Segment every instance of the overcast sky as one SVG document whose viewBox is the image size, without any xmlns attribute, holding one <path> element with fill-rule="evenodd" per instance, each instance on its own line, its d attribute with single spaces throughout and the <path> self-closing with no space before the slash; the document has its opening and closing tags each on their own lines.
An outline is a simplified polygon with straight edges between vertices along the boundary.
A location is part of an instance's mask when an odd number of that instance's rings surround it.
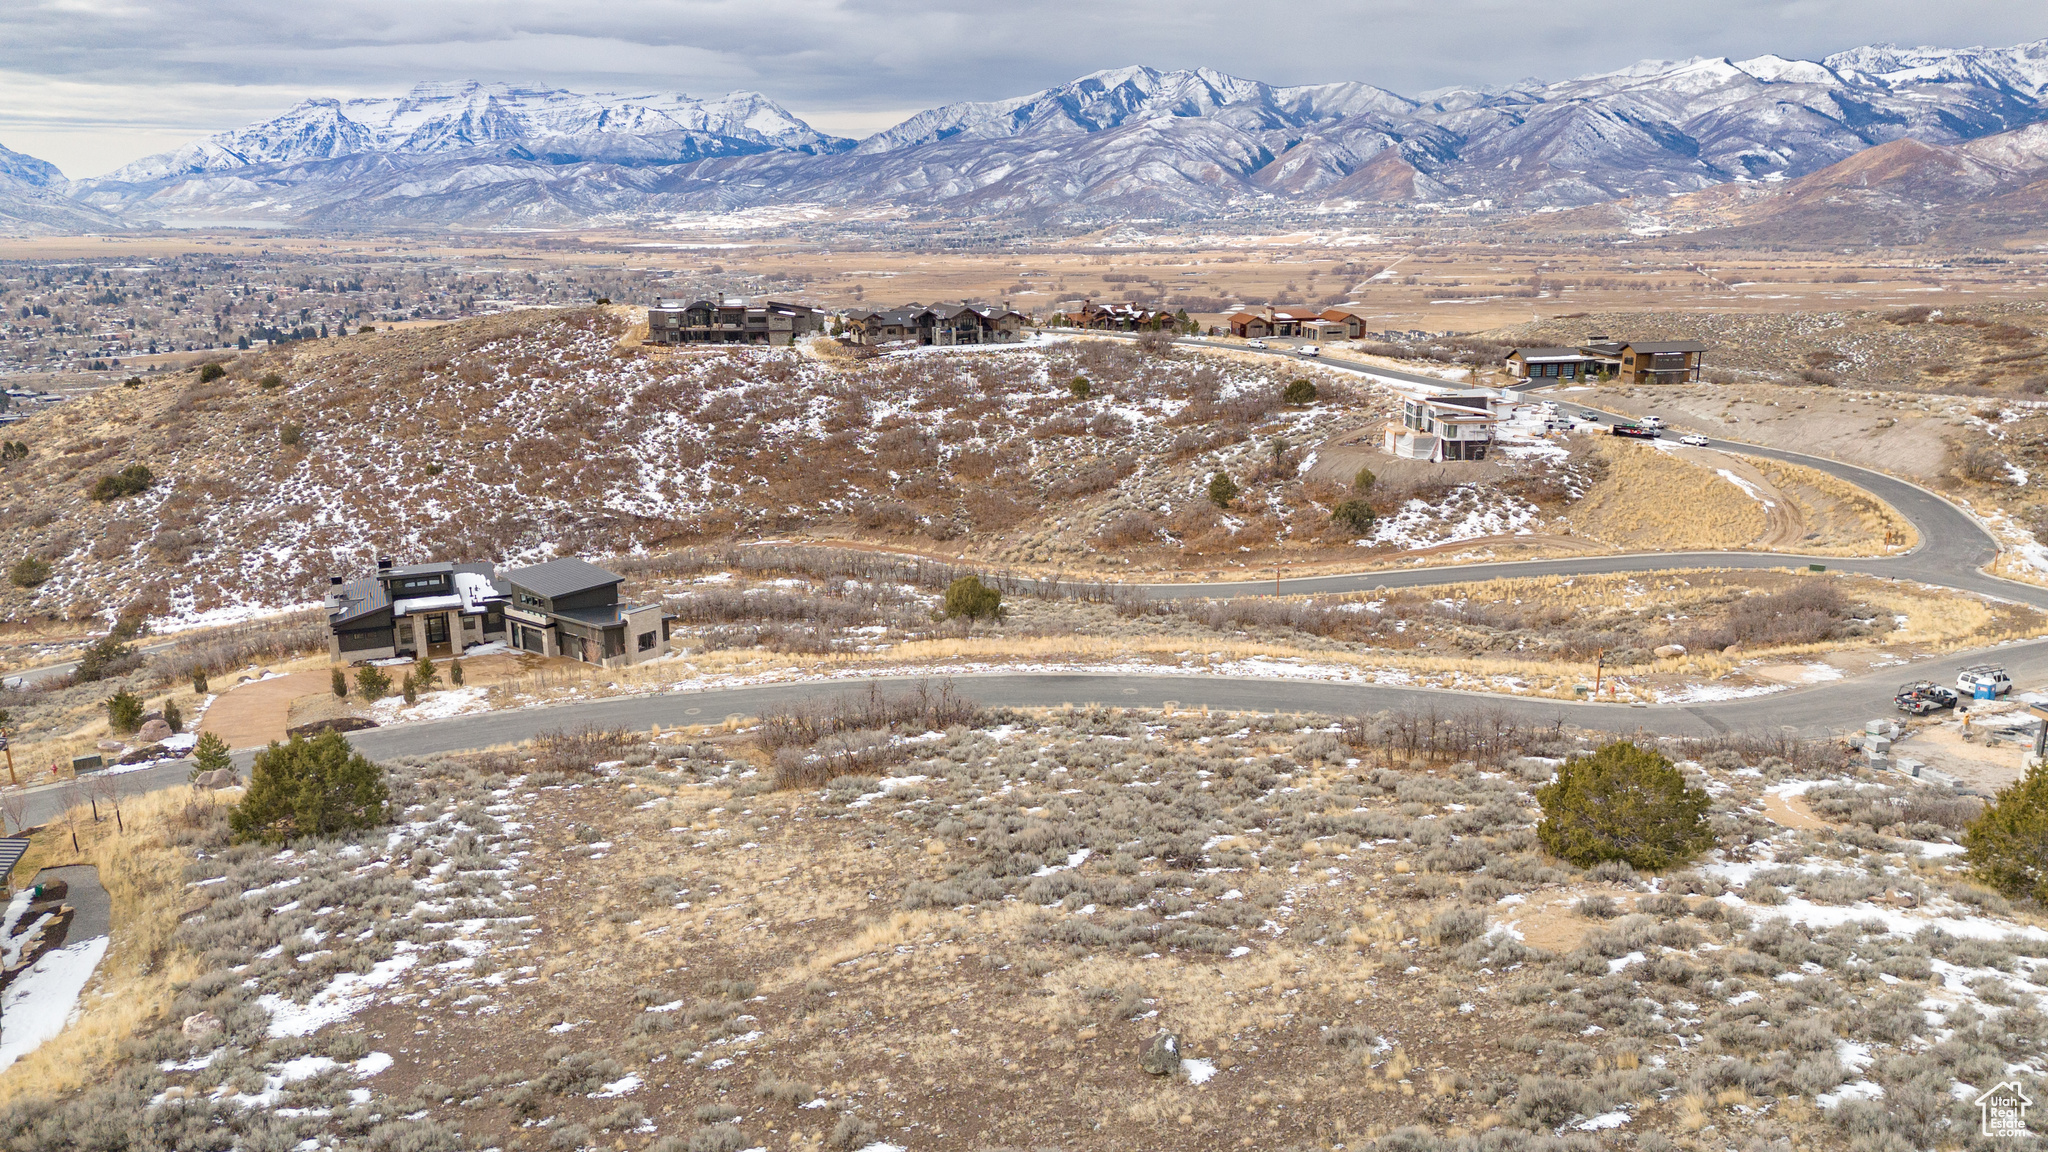
<svg viewBox="0 0 2048 1152">
<path fill-rule="evenodd" d="M 1281 85 L 1359 79 L 1407 94 L 1454 85 L 1562 78 L 1616 68 L 1641 59 L 1774 54 L 1812 59 L 1859 44 L 2004 45 L 2048 37 L 2048 7 L 2036 0 L 1420 0 L 1321 0 L 1313 4 L 1132 0 L 1030 0 L 1024 3 L 946 0 L 617 0 L 569 4 L 519 0 L 357 0 L 345 6 L 223 0 L 8 0 L 0 5 L 0 144 L 55 162 L 72 178 L 97 175 L 141 156 L 278 113 L 305 96 L 397 95 L 419 80 L 484 79 L 600 91 L 680 91 L 703 97 L 741 88 L 761 91 L 827 132 L 859 137 L 938 103 L 1022 95 L 1105 67 L 1208 67 Z"/>
</svg>

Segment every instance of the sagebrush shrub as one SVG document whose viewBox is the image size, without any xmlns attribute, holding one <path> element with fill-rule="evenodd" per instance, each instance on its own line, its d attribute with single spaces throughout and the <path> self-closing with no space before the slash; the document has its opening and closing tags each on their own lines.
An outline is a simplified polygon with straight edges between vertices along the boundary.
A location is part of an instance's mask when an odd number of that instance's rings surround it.
<svg viewBox="0 0 2048 1152">
<path fill-rule="evenodd" d="M 1534 790 L 1545 817 L 1537 827 L 1538 838 L 1549 853 L 1586 868 L 1617 859 L 1641 870 L 1662 870 L 1687 861 L 1713 844 L 1713 834 L 1705 818 L 1712 801 L 1703 789 L 1687 786 L 1683 774 L 1662 754 L 1619 740 L 1588 756 L 1568 758 L 1555 781 Z"/>
</svg>

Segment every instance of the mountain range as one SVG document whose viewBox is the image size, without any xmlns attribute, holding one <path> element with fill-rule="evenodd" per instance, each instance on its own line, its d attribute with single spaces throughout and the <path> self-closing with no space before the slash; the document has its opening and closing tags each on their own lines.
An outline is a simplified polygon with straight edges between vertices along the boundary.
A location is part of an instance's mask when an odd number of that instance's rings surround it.
<svg viewBox="0 0 2048 1152">
<path fill-rule="evenodd" d="M 1359 82 L 1280 87 L 1208 70 L 1108 70 L 1014 99 L 943 105 L 858 142 L 820 133 L 765 96 L 745 92 L 705 101 L 678 94 L 592 94 L 474 82 L 421 84 L 401 98 L 309 99 L 275 118 L 144 159 L 97 178 L 68 183 L 42 162 L 0 151 L 0 226 L 69 230 L 155 223 L 384 228 L 431 225 L 490 227 L 646 222 L 681 213 L 795 203 L 856 210 L 889 205 L 917 215 L 1082 222 L 1155 217 L 1188 218 L 1326 207 L 1557 211 L 1619 201 L 1639 206 L 1717 189 L 1725 204 L 1677 204 L 1673 219 L 1745 216 L 1730 206 L 1785 201 L 1785 188 L 1876 149 L 1934 149 L 1977 175 L 1940 181 L 1944 197 L 2006 195 L 2012 178 L 2047 156 L 2048 140 L 2025 129 L 2048 121 L 2048 40 L 1999 49 L 1863 47 L 1811 62 L 1772 57 L 1647 62 L 1574 80 L 1439 90 L 1412 98 Z"/>
</svg>

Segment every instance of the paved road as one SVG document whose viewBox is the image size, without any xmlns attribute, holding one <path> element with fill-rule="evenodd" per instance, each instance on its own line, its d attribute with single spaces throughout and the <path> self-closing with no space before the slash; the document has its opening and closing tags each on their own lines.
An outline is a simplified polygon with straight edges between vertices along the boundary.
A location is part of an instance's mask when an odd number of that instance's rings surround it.
<svg viewBox="0 0 2048 1152">
<path fill-rule="evenodd" d="M 56 664 L 46 665 L 6 674 L 0 677 L 0 684 L 8 688 L 18 688 L 29 687 L 68 674 L 77 668 L 77 660 Z M 138 654 L 147 655 L 167 650 L 175 644 L 176 640 L 166 640 L 133 649 Z"/>
<path fill-rule="evenodd" d="M 1812 735 L 1840 731 L 1890 712 L 1899 671 L 1886 672 L 1763 697 L 1706 703 L 1644 706 L 1565 702 L 1396 686 L 1206 676 L 994 673 L 956 678 L 959 689 L 985 705 L 1031 707 L 1090 702 L 1156 708 L 1172 701 L 1185 708 L 1343 715 L 1390 709 L 1497 710 L 1528 724 L 1566 723 L 1610 731 L 1644 730 L 1675 735 L 1795 729 Z M 1922 539 L 1911 553 L 1883 558 L 1802 557 L 1773 553 L 1659 553 L 1394 570 L 1305 578 L 1139 586 L 1160 598 L 1347 592 L 1488 578 L 1700 568 L 1776 568 L 1813 562 L 1830 568 L 1958 588 L 2048 608 L 2048 589 L 1997 579 L 1980 571 L 1997 553 L 1996 543 L 1974 519 L 1927 490 L 1868 469 L 1778 449 L 1718 440 L 1711 446 L 1817 468 L 1874 492 L 1914 522 Z M 542 732 L 591 726 L 634 729 L 701 723 L 864 693 L 869 680 L 716 689 L 586 702 L 423 722 L 350 734 L 357 748 L 379 757 L 452 751 L 519 742 Z M 2018 643 L 1914 665 L 1912 676 L 1952 682 L 1959 667 L 1991 658 L 2006 665 L 2017 682 L 2048 679 L 2048 640 Z M 125 794 L 184 783 L 189 769 L 183 762 L 111 778 L 110 785 Z M 1326 356 L 1322 365 L 1400 382 L 1443 386 L 1450 382 Z M 61 788 L 42 788 L 30 794 L 30 825 L 55 816 L 66 802 Z M 1582 405 L 1560 405 L 1581 415 L 1614 417 Z M 1183 340 L 1184 345 L 1215 346 L 1204 340 Z"/>
<path fill-rule="evenodd" d="M 68 888 L 63 902 L 73 907 L 74 915 L 65 937 L 66 946 L 109 934 L 111 920 L 111 900 L 100 880 L 97 867 L 89 865 L 72 865 L 41 869 L 31 883 L 54 879 L 64 880 Z"/>
</svg>

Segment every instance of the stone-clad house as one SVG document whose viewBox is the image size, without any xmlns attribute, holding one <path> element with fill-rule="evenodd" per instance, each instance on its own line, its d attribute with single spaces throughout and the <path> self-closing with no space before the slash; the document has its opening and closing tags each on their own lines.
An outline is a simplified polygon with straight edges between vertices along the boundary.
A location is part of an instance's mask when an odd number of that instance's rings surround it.
<svg viewBox="0 0 2048 1152">
<path fill-rule="evenodd" d="M 497 642 L 543 656 L 559 656 L 608 667 L 628 665 L 668 653 L 672 618 L 665 617 L 659 604 L 633 605 L 619 603 L 621 577 L 580 559 L 564 558 L 500 573 L 487 562 L 444 562 L 400 567 L 382 558 L 374 575 L 351 581 L 332 576 L 327 600 L 331 659 L 358 662 L 402 657 L 453 657 L 476 645 Z"/>
</svg>

